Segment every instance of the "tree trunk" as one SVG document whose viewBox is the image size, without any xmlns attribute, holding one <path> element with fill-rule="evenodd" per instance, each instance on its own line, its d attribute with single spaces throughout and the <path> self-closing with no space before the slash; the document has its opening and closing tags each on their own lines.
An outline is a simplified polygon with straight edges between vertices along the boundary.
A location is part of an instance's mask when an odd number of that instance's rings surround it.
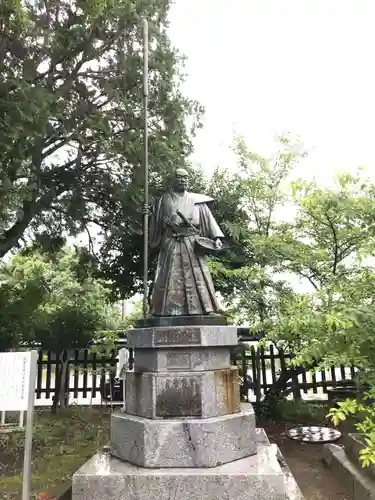
<svg viewBox="0 0 375 500">
<path fill-rule="evenodd" d="M 313 369 L 314 365 L 310 367 L 292 367 L 282 371 L 279 377 L 275 383 L 266 393 L 262 404 L 268 405 L 266 404 L 272 405 L 272 402 L 277 400 L 281 396 L 286 396 L 295 390 L 294 386 L 287 388 L 287 384 L 291 379 L 297 381 L 297 377 L 305 371 L 309 369 Z"/>
<path fill-rule="evenodd" d="M 60 389 L 59 394 L 59 404 L 61 409 L 65 409 L 67 405 L 67 401 L 65 388 L 66 384 L 66 380 L 68 372 L 68 361 L 65 350 L 64 352 L 65 356 L 62 360 L 61 377 Z"/>
<path fill-rule="evenodd" d="M 55 375 L 55 393 L 53 397 L 53 403 L 51 409 L 51 414 L 56 414 L 58 407 L 62 408 L 66 408 L 65 387 L 66 378 L 67 374 L 68 360 L 66 351 L 62 350 L 58 351 Z"/>
</svg>

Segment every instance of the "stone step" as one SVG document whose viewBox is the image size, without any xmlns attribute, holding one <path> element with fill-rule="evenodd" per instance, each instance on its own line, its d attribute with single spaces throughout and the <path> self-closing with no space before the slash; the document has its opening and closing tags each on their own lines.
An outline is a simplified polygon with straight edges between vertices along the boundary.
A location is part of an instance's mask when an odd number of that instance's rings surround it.
<svg viewBox="0 0 375 500">
<path fill-rule="evenodd" d="M 126 413 L 152 419 L 182 417 L 194 417 L 205 418 L 234 413 L 240 411 L 240 399 L 238 367 L 233 367 L 223 370 L 198 371 L 194 372 L 177 371 L 171 372 L 147 372 L 139 373 L 127 372 L 125 384 L 125 399 Z"/>
<path fill-rule="evenodd" d="M 304 500 L 293 478 L 285 474 L 279 463 L 279 449 L 274 445 L 259 445 L 255 455 L 212 468 L 190 468 L 148 469 L 129 464 L 109 455 L 97 454 L 82 467 L 73 477 L 73 500 L 132 500 L 136 499 L 159 500 L 243 500 Z"/>
<path fill-rule="evenodd" d="M 192 418 L 155 420 L 134 416 L 121 412 L 114 413 L 111 417 L 111 452 L 117 457 L 143 467 L 154 468 L 163 467 L 167 468 L 176 467 L 212 467 L 251 455 L 256 452 L 257 436 L 255 430 L 255 416 L 251 404 L 243 404 L 240 412 L 235 414 L 205 419 L 196 419 Z"/>
<path fill-rule="evenodd" d="M 351 461 L 359 466 L 363 472 L 367 474 L 367 475 L 375 480 L 375 465 L 371 464 L 369 467 L 363 468 L 359 458 L 360 454 L 360 450 L 362 450 L 365 446 L 362 441 L 360 434 L 350 433 L 344 437 L 344 446 L 346 453 Z"/>
<path fill-rule="evenodd" d="M 357 464 L 352 462 L 342 447 L 332 444 L 326 444 L 323 449 L 323 458 L 325 462 L 332 470 L 336 476 L 346 489 L 349 500 L 375 500 L 375 479 L 370 478 Z"/>
</svg>

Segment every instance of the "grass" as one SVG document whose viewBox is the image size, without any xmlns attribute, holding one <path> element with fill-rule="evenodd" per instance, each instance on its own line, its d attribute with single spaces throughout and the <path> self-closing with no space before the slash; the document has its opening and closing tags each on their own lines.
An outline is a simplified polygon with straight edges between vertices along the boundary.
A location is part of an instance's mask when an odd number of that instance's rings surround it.
<svg viewBox="0 0 375 500">
<path fill-rule="evenodd" d="M 299 401 L 281 400 L 272 408 L 272 414 L 267 417 L 260 415 L 257 419 L 257 426 L 260 427 L 275 424 L 282 424 L 287 428 L 304 425 L 306 426 L 313 425 L 335 428 L 333 424 L 327 417 L 328 412 L 334 404 L 326 401 L 312 402 L 301 400 Z M 356 432 L 355 428 L 355 424 L 359 419 L 356 416 L 348 418 L 336 428 L 344 434 L 351 432 Z"/>
<path fill-rule="evenodd" d="M 107 407 L 103 409 L 75 407 L 71 407 L 57 415 L 51 415 L 49 410 L 36 411 L 34 420 L 33 453 L 31 484 L 33 498 L 38 498 L 41 492 L 50 492 L 54 489 L 70 479 L 73 473 L 90 458 L 109 440 L 109 429 L 110 411 Z M 0 434 L 0 499 L 5 500 L 17 500 L 21 497 L 24 438 L 24 432 L 16 431 Z"/>
<path fill-rule="evenodd" d="M 322 402 L 310 402 L 302 400 L 293 401 L 287 400 L 282 400 L 275 406 L 275 419 L 286 422 L 297 422 L 309 424 L 318 423 L 327 425 L 330 422 L 326 419 L 330 406 L 326 401 Z"/>
<path fill-rule="evenodd" d="M 38 409 L 35 413 L 33 443 L 33 457 L 31 483 L 34 499 L 51 498 L 39 495 L 46 491 L 50 496 L 55 488 L 70 480 L 73 474 L 107 442 L 109 437 L 110 408 L 77 407 L 71 407 L 55 416 L 50 413 L 49 409 Z M 24 436 L 23 432 L 18 431 L 0 435 L 0 500 L 17 500 L 21 498 Z M 284 401 L 278 401 L 270 421 L 284 423 L 288 428 L 291 424 L 298 425 L 330 425 L 326 418 L 329 408 L 328 402 L 316 403 L 301 401 Z M 262 419 L 257 419 L 257 425 L 262 427 Z"/>
</svg>

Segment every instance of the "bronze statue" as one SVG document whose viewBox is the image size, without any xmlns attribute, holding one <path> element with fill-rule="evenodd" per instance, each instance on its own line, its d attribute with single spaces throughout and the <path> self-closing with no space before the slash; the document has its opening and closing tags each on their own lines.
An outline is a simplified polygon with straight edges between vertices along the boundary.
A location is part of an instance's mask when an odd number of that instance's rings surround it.
<svg viewBox="0 0 375 500">
<path fill-rule="evenodd" d="M 204 195 L 187 192 L 188 172 L 183 169 L 177 169 L 171 179 L 170 190 L 160 197 L 149 211 L 151 215 L 149 242 L 151 248 L 158 250 L 159 254 L 151 301 L 151 315 L 160 317 L 171 316 L 219 315 L 219 305 L 215 296 L 214 285 L 206 261 L 207 252 L 220 250 L 222 246 L 222 240 L 224 236 L 212 214 L 209 207 L 214 199 Z"/>
</svg>

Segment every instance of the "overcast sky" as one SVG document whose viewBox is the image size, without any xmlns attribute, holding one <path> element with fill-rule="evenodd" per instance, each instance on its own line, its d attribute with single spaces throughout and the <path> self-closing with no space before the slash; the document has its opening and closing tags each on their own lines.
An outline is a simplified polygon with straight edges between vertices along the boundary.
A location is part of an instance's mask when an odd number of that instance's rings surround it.
<svg viewBox="0 0 375 500">
<path fill-rule="evenodd" d="M 323 180 L 337 168 L 354 171 L 357 166 L 365 165 L 375 173 L 374 123 L 375 119 L 375 78 L 374 63 L 375 41 L 375 0 L 230 0 L 176 0 L 170 15 L 170 35 L 175 46 L 187 56 L 185 93 L 201 102 L 206 108 L 204 128 L 196 138 L 194 160 L 202 165 L 209 174 L 217 165 L 228 166 L 234 163 L 229 148 L 234 133 L 243 134 L 253 149 L 262 154 L 271 153 L 274 136 L 288 132 L 301 138 L 310 153 L 302 168 L 306 176 L 313 175 Z"/>
</svg>

